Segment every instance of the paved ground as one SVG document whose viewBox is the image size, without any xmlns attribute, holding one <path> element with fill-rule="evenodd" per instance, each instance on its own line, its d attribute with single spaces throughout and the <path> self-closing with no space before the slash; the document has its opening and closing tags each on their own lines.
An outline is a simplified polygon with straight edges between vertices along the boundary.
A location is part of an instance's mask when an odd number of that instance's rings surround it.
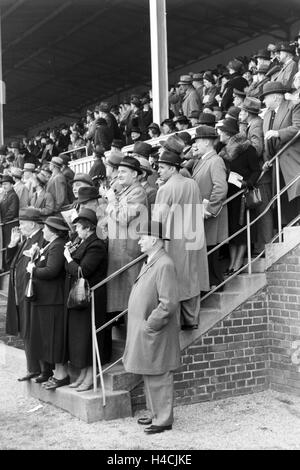
<svg viewBox="0 0 300 470">
<path fill-rule="evenodd" d="M 271 391 L 217 401 L 175 408 L 175 421 L 173 430 L 155 436 L 146 436 L 143 432 L 143 428 L 136 423 L 137 417 L 87 424 L 56 408 L 25 396 L 23 384 L 16 381 L 16 377 L 24 372 L 23 352 L 0 344 L 0 376 L 1 390 L 0 413 L 0 449 L 106 449 L 110 450 L 123 449 L 154 449 L 158 450 L 171 449 L 300 449 L 300 398 Z"/>
</svg>

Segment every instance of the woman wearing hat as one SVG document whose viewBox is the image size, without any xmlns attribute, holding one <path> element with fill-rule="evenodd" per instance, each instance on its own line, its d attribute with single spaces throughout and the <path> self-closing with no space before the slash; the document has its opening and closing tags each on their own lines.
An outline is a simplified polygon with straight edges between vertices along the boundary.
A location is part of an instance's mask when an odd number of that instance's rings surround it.
<svg viewBox="0 0 300 470">
<path fill-rule="evenodd" d="M 46 188 L 48 180 L 46 176 L 40 173 L 36 175 L 33 185 L 33 189 L 34 191 L 30 200 L 30 205 L 34 207 L 39 210 L 41 216 L 49 216 L 53 214 L 54 210 L 54 200 L 52 194 L 47 191 Z"/>
<path fill-rule="evenodd" d="M 28 264 L 27 271 L 32 274 L 34 283 L 35 295 L 35 300 L 32 301 L 32 321 L 29 334 L 31 347 L 36 357 L 41 361 L 51 364 L 55 364 L 55 371 L 53 377 L 43 375 L 39 377 L 39 383 L 45 382 L 44 388 L 49 389 L 55 389 L 69 383 L 66 360 L 66 312 L 64 304 L 64 282 L 65 278 L 64 261 L 63 255 L 65 242 L 69 229 L 62 218 L 51 216 L 46 219 L 45 224 L 43 229 L 43 233 L 46 244 L 40 251 L 38 260 L 35 264 L 31 262 Z"/>
<path fill-rule="evenodd" d="M 79 213 L 78 217 L 73 221 L 76 227 L 76 231 L 81 242 L 71 253 L 67 246 L 65 248 L 64 255 L 66 260 L 65 267 L 67 274 L 66 284 L 68 291 L 77 278 L 78 274 L 78 268 L 81 268 L 83 276 L 88 282 L 91 287 L 103 280 L 106 276 L 107 270 L 107 252 L 103 241 L 99 239 L 96 234 L 97 218 L 95 212 L 90 209 L 82 209 Z M 90 306 L 83 310 L 68 309 L 68 353 L 70 364 L 79 370 L 78 378 L 70 386 L 80 392 L 92 388 L 92 341 L 91 318 L 91 311 Z M 106 322 L 106 285 L 95 290 L 95 317 L 96 329 Z M 109 361 L 111 353 L 111 342 L 109 336 L 111 330 L 108 330 L 98 335 L 100 357 L 103 364 Z"/>
<path fill-rule="evenodd" d="M 241 188 L 228 181 L 228 192 L 227 197 L 232 196 L 243 188 L 252 188 L 256 182 L 260 174 L 260 168 L 258 156 L 256 150 L 247 139 L 242 135 L 237 133 L 233 120 L 229 119 L 225 119 L 220 127 L 218 127 L 218 132 L 220 136 L 220 141 L 226 145 L 222 151 L 222 155 L 229 173 L 234 172 L 241 176 Z M 242 233 L 232 239 L 229 243 L 230 263 L 226 274 L 230 275 L 240 269 L 243 264 L 243 260 L 246 249 L 247 237 L 246 229 Z M 228 203 L 228 220 L 229 236 L 241 229 L 246 224 L 246 217 L 242 208 L 242 194 Z"/>
</svg>

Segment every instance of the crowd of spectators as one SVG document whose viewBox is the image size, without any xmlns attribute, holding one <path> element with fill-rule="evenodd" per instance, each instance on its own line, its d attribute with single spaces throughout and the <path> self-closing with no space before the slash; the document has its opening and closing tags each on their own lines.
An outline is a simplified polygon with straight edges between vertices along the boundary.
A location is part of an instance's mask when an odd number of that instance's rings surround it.
<svg viewBox="0 0 300 470">
<path fill-rule="evenodd" d="M 178 83 L 169 89 L 169 117 L 160 123 L 153 123 L 151 93 L 141 96 L 133 95 L 116 107 L 102 100 L 93 110 L 88 109 L 85 117 L 74 124 L 40 132 L 37 136 L 0 147 L 1 192 L 0 197 L 1 222 L 5 224 L 3 228 L 3 245 L 9 253 L 21 240 L 16 231 L 20 220 L 32 222 L 33 234 L 44 224 L 44 239 L 48 244 L 57 239 L 51 257 L 62 260 L 53 271 L 53 278 L 61 284 L 61 278 L 68 279 L 69 287 L 76 278 L 79 266 L 92 285 L 140 255 L 137 239 L 130 237 L 131 229 L 141 208 L 146 208 L 148 217 L 156 218 L 169 226 L 174 224 L 173 206 L 203 207 L 203 216 L 199 222 L 192 208 L 185 223 L 188 231 L 180 240 L 170 238 L 167 250 L 174 262 L 179 281 L 182 329 L 197 328 L 201 294 L 222 283 L 224 277 L 239 270 L 243 264 L 246 247 L 246 230 L 229 242 L 229 262 L 225 266 L 216 245 L 246 225 L 243 195 L 236 197 L 227 205 L 223 205 L 226 198 L 244 190 L 259 186 L 262 204 L 252 212 L 252 217 L 261 214 L 275 193 L 273 171 L 268 162 L 300 129 L 300 74 L 298 63 L 299 34 L 296 44 L 269 45 L 249 58 L 235 57 L 224 67 L 180 76 Z M 35 303 L 35 319 L 48 315 L 49 325 L 48 330 L 35 329 L 24 334 L 34 346 L 38 358 L 47 364 L 46 368 L 28 366 L 29 372 L 49 378 L 49 364 L 57 364 L 56 385 L 64 382 L 65 344 L 59 343 L 57 355 L 54 343 L 46 353 L 40 341 L 41 336 L 53 338 L 55 326 L 51 319 L 55 313 L 45 302 L 42 309 Z M 99 293 L 97 325 L 127 308 L 129 294 L 140 269 L 139 264 L 111 281 L 106 288 Z M 91 340 L 82 345 L 77 337 L 79 331 L 90 337 L 90 329 L 81 316 L 69 310 L 68 349 L 70 358 L 81 371 L 77 384 L 84 382 L 84 389 L 91 386 Z M 288 183 L 300 172 L 300 144 L 297 140 L 282 156 L 280 163 L 281 186 Z M 271 207 L 260 220 L 252 234 L 253 253 L 260 252 L 274 235 L 273 209 Z M 285 225 L 300 212 L 300 184 L 290 187 L 282 198 L 282 218 Z M 89 174 L 72 172 L 68 163 L 86 155 L 94 155 L 94 162 Z M 29 268 L 43 290 L 44 263 Z M 193 231 L 194 217 L 199 231 L 193 252 L 185 248 Z M 106 334 L 105 341 L 104 362 L 109 362 L 112 335 Z M 11 265 L 12 256 L 5 256 L 5 269 Z M 64 248 L 68 230 L 71 249 Z M 132 151 L 122 152 L 123 146 L 133 144 Z M 170 135 L 162 141 L 153 143 L 152 139 Z M 66 327 L 64 323 L 57 327 L 62 335 Z M 58 297 L 62 307 L 64 293 L 60 292 Z M 192 138 L 187 129 L 196 128 Z M 18 288 L 24 289 L 23 280 Z M 207 250 L 214 250 L 207 257 Z"/>
</svg>

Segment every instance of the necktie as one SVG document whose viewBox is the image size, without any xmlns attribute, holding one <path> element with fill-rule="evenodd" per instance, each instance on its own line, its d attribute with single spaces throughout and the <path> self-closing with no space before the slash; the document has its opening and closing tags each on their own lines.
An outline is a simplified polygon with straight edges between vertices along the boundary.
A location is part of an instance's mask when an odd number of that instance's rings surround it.
<svg viewBox="0 0 300 470">
<path fill-rule="evenodd" d="M 274 156 L 275 152 L 274 141 L 274 139 L 272 138 L 268 140 L 268 144 L 269 154 L 270 156 Z M 271 130 L 273 129 L 273 125 L 276 114 L 274 110 L 270 112 L 271 113 L 269 125 L 269 130 Z"/>
<path fill-rule="evenodd" d="M 273 125 L 276 114 L 274 110 L 272 112 L 271 110 L 271 115 L 269 125 L 269 130 L 272 130 L 273 129 Z"/>
</svg>

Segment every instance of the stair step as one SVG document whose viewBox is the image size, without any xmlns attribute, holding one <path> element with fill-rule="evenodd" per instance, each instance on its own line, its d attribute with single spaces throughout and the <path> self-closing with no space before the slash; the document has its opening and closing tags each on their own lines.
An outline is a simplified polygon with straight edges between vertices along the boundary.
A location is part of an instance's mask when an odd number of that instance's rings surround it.
<svg viewBox="0 0 300 470">
<path fill-rule="evenodd" d="M 113 391 L 123 390 L 130 391 L 142 380 L 142 376 L 140 375 L 130 373 L 126 372 L 122 363 L 118 363 L 111 369 L 104 374 L 104 378 L 105 386 L 108 390 Z"/>
<path fill-rule="evenodd" d="M 227 282 L 224 286 L 224 292 L 233 292 L 231 291 L 239 292 L 249 285 L 253 285 L 258 280 L 261 278 L 261 273 L 257 273 L 247 274 L 249 273 L 241 274 L 240 274 Z"/>
<path fill-rule="evenodd" d="M 235 298 L 237 298 L 240 294 L 237 290 L 236 288 L 234 292 L 231 288 L 230 291 L 218 292 L 211 294 L 208 298 L 204 299 L 202 303 L 203 307 L 209 307 L 217 309 L 221 309 L 224 305 L 224 304 L 233 303 Z"/>
</svg>

